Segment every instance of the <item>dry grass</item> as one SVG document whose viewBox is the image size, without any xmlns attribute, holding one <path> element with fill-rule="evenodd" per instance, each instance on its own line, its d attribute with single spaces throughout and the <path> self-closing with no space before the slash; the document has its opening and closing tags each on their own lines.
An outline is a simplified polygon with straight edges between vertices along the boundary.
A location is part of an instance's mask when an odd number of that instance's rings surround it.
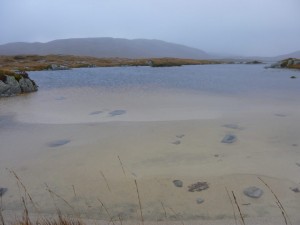
<svg viewBox="0 0 300 225">
<path fill-rule="evenodd" d="M 107 186 L 107 188 L 111 193 L 111 189 L 107 180 L 103 172 L 101 170 L 100 173 L 105 182 Z"/>
<path fill-rule="evenodd" d="M 126 178 L 126 175 L 124 167 L 122 162 L 118 154 L 118 159 L 124 175 Z"/>
<path fill-rule="evenodd" d="M 115 58 L 100 58 L 79 56 L 65 55 L 48 55 L 44 56 L 36 55 L 19 55 L 15 56 L 0 56 L 0 69 L 8 71 L 14 70 L 29 71 L 33 71 L 48 70 L 51 66 L 53 64 L 66 66 L 70 68 L 104 67 L 127 66 L 150 66 L 157 67 L 174 66 L 189 65 L 212 64 L 217 64 L 222 63 L 218 61 L 206 60 L 180 59 L 174 58 L 161 58 L 139 59 Z"/>
<path fill-rule="evenodd" d="M 49 219 L 42 216 L 23 182 L 21 180 L 19 176 L 12 170 L 8 170 L 12 176 L 16 179 L 17 183 L 20 193 L 20 199 L 22 204 L 23 210 L 23 215 L 20 219 L 14 218 L 13 222 L 4 220 L 5 218 L 2 213 L 3 209 L 2 200 L 2 196 L 0 199 L 0 225 L 85 225 L 85 222 L 81 218 L 80 213 L 76 212 L 75 208 L 66 200 L 61 196 L 55 192 L 46 184 L 46 189 L 49 193 L 53 201 L 56 211 L 56 215 Z M 233 211 L 235 224 L 239 224 L 246 225 L 245 217 L 242 212 L 241 208 L 235 193 L 233 191 L 229 192 L 227 188 L 225 188 L 227 194 Z M 281 211 L 281 215 L 284 219 L 284 224 L 288 225 L 292 225 L 292 224 L 286 212 L 286 211 L 278 197 L 273 190 L 262 178 L 258 177 L 258 178 L 269 190 L 273 194 L 276 201 L 277 206 Z M 113 215 L 112 211 L 98 198 L 97 198 L 105 212 L 108 217 L 107 223 L 112 225 L 123 224 L 123 220 L 120 215 Z M 170 210 L 177 222 L 181 222 L 182 225 L 185 225 L 184 221 L 181 218 L 180 214 L 174 210 L 171 206 L 165 206 L 163 202 L 160 202 L 165 220 L 167 224 L 168 218 L 166 209 Z M 144 224 L 145 220 L 143 215 L 143 211 L 141 197 L 139 188 L 137 180 L 134 179 L 135 191 L 137 196 L 140 215 L 137 217 L 140 218 L 140 224 Z M 56 200 L 60 200 L 72 210 L 74 217 L 67 217 L 61 213 L 59 208 L 56 203 Z M 34 220 L 29 216 L 28 204 L 33 205 L 38 216 L 38 218 Z M 240 220 L 238 221 L 235 211 L 235 208 L 240 216 Z M 72 185 L 75 198 L 77 196 L 74 185 Z M 135 212 L 139 213 L 138 210 Z M 27 198 L 29 201 L 27 202 Z"/>
<path fill-rule="evenodd" d="M 238 209 L 241 220 L 243 225 L 245 225 L 245 222 L 244 217 L 242 213 L 239 205 L 236 197 L 234 193 L 234 191 L 232 191 L 232 195 L 234 199 L 234 201 Z"/>
<path fill-rule="evenodd" d="M 296 64 L 298 65 L 293 65 L 289 66 L 289 68 L 294 69 L 300 69 L 300 64 Z"/>
<path fill-rule="evenodd" d="M 278 197 L 273 190 L 262 178 L 258 177 L 258 178 L 270 191 L 273 195 L 276 200 L 276 204 L 280 210 L 283 217 L 286 225 L 288 225 L 288 221 L 290 225 L 292 225 L 291 220 L 290 220 L 288 215 L 286 211 Z"/>
<path fill-rule="evenodd" d="M 237 225 L 237 220 L 234 208 L 234 205 L 228 190 L 226 186 L 225 188 L 226 192 L 231 204 L 233 212 L 234 219 L 235 221 L 235 225 Z"/>
<path fill-rule="evenodd" d="M 169 58 L 158 58 L 156 59 L 150 59 L 151 61 L 151 66 L 154 67 L 170 67 L 174 66 L 191 65 L 195 65 L 212 64 L 219 64 L 223 62 L 208 60 L 201 60 L 187 59 Z"/>
<path fill-rule="evenodd" d="M 140 196 L 138 187 L 137 182 L 138 181 L 134 180 L 135 182 L 136 190 L 138 198 L 140 211 L 142 225 L 144 225 L 144 220 L 142 210 L 142 208 Z"/>
<path fill-rule="evenodd" d="M 279 62 L 281 62 L 281 68 L 297 69 L 300 69 L 300 64 L 298 64 L 288 65 L 290 60 L 295 61 L 293 60 L 298 60 L 300 59 L 291 58 L 287 58 L 289 59 L 285 59 Z"/>
</svg>

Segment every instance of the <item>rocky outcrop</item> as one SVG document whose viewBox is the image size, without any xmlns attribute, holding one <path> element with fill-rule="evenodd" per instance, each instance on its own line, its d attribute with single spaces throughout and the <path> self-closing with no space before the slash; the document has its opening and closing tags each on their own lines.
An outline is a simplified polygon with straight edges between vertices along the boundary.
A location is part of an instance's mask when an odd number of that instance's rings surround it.
<svg viewBox="0 0 300 225">
<path fill-rule="evenodd" d="M 69 70 L 70 68 L 68 66 L 62 65 L 52 64 L 49 66 L 49 70 Z"/>
<path fill-rule="evenodd" d="M 277 62 L 269 66 L 271 67 L 268 68 L 300 68 L 300 59 L 292 58 L 288 58 L 290 59 L 285 59 Z"/>
<path fill-rule="evenodd" d="M 31 79 L 25 78 L 21 78 L 19 81 L 19 83 L 21 90 L 23 93 L 27 93 L 37 91 L 37 86 Z"/>
<path fill-rule="evenodd" d="M 0 83 L 0 97 L 5 97 L 14 96 L 19 94 L 24 93 L 34 92 L 38 90 L 38 87 L 33 80 L 30 79 L 27 74 L 21 75 L 23 74 L 16 74 L 16 76 L 6 75 L 1 76 Z"/>
</svg>

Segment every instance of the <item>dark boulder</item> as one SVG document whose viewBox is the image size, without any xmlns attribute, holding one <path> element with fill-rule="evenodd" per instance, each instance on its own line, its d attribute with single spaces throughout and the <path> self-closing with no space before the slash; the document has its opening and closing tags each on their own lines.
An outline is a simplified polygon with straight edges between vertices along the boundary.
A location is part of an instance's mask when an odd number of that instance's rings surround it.
<svg viewBox="0 0 300 225">
<path fill-rule="evenodd" d="M 0 187 L 0 197 L 1 197 L 6 193 L 8 189 L 6 188 Z"/>
<path fill-rule="evenodd" d="M 27 73 L 25 72 L 17 72 L 19 73 L 10 72 L 9 71 L 10 75 L 6 75 L 4 71 L 3 73 L 5 74 L 1 74 L 0 85 L 0 97 L 5 97 L 14 96 L 19 94 L 24 93 L 34 92 L 38 90 L 38 87 L 34 81 L 30 79 Z"/>
</svg>

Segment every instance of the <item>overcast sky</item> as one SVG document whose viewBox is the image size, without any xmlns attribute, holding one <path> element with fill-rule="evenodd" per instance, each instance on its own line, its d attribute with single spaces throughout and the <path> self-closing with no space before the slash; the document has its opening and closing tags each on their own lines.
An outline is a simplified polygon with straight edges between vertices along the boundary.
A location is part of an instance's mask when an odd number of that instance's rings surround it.
<svg viewBox="0 0 300 225">
<path fill-rule="evenodd" d="M 222 53 L 243 55 L 270 56 L 292 52 L 300 49 L 300 0 L 0 0 L 0 44 L 19 41 L 32 42 L 44 42 L 56 39 L 79 37 L 116 37 L 132 39 L 138 38 L 155 39 L 178 43 L 201 49 L 210 53 Z"/>
</svg>

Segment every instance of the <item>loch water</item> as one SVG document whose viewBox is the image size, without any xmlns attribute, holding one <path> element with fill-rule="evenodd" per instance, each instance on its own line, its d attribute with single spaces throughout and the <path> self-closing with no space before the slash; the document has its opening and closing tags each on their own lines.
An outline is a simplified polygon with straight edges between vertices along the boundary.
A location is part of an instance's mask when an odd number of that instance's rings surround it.
<svg viewBox="0 0 300 225">
<path fill-rule="evenodd" d="M 43 213 L 50 214 L 55 212 L 57 206 L 65 213 L 75 213 L 60 199 L 56 199 L 56 206 L 48 203 L 53 201 L 45 189 L 45 183 L 77 210 L 82 212 L 82 217 L 107 220 L 107 213 L 100 207 L 97 199 L 101 199 L 114 217 L 121 215 L 124 220 L 139 220 L 136 213 L 139 209 L 134 182 L 135 179 L 139 186 L 145 221 L 164 221 L 166 217 L 162 207 L 162 202 L 167 210 L 167 219 L 179 221 L 170 208 L 177 212 L 183 221 L 200 221 L 204 224 L 222 224 L 216 221 L 225 221 L 234 224 L 232 209 L 225 187 L 230 191 L 234 191 L 243 211 L 247 216 L 247 224 L 264 221 L 270 224 L 281 224 L 282 215 L 274 203 L 274 197 L 270 191 L 258 178 L 259 177 L 268 183 L 279 197 L 294 224 L 299 224 L 300 196 L 294 190 L 300 186 L 300 76 L 299 70 L 273 69 L 265 69 L 266 64 L 253 65 L 237 64 L 222 64 L 160 68 L 142 67 L 85 68 L 60 71 L 47 71 L 29 72 L 30 77 L 39 85 L 39 92 L 8 98 L 0 98 L 0 187 L 7 188 L 2 198 L 6 211 L 23 212 L 17 182 L 8 170 L 14 170 L 23 182 Z M 253 186 L 263 189 L 263 195 L 258 199 L 251 199 L 243 194 L 243 190 Z M 200 192 L 190 193 L 186 187 L 198 182 L 207 182 L 209 188 Z M 175 187 L 173 180 L 180 180 L 183 187 Z M 196 202 L 201 197 L 201 203 Z"/>
</svg>

